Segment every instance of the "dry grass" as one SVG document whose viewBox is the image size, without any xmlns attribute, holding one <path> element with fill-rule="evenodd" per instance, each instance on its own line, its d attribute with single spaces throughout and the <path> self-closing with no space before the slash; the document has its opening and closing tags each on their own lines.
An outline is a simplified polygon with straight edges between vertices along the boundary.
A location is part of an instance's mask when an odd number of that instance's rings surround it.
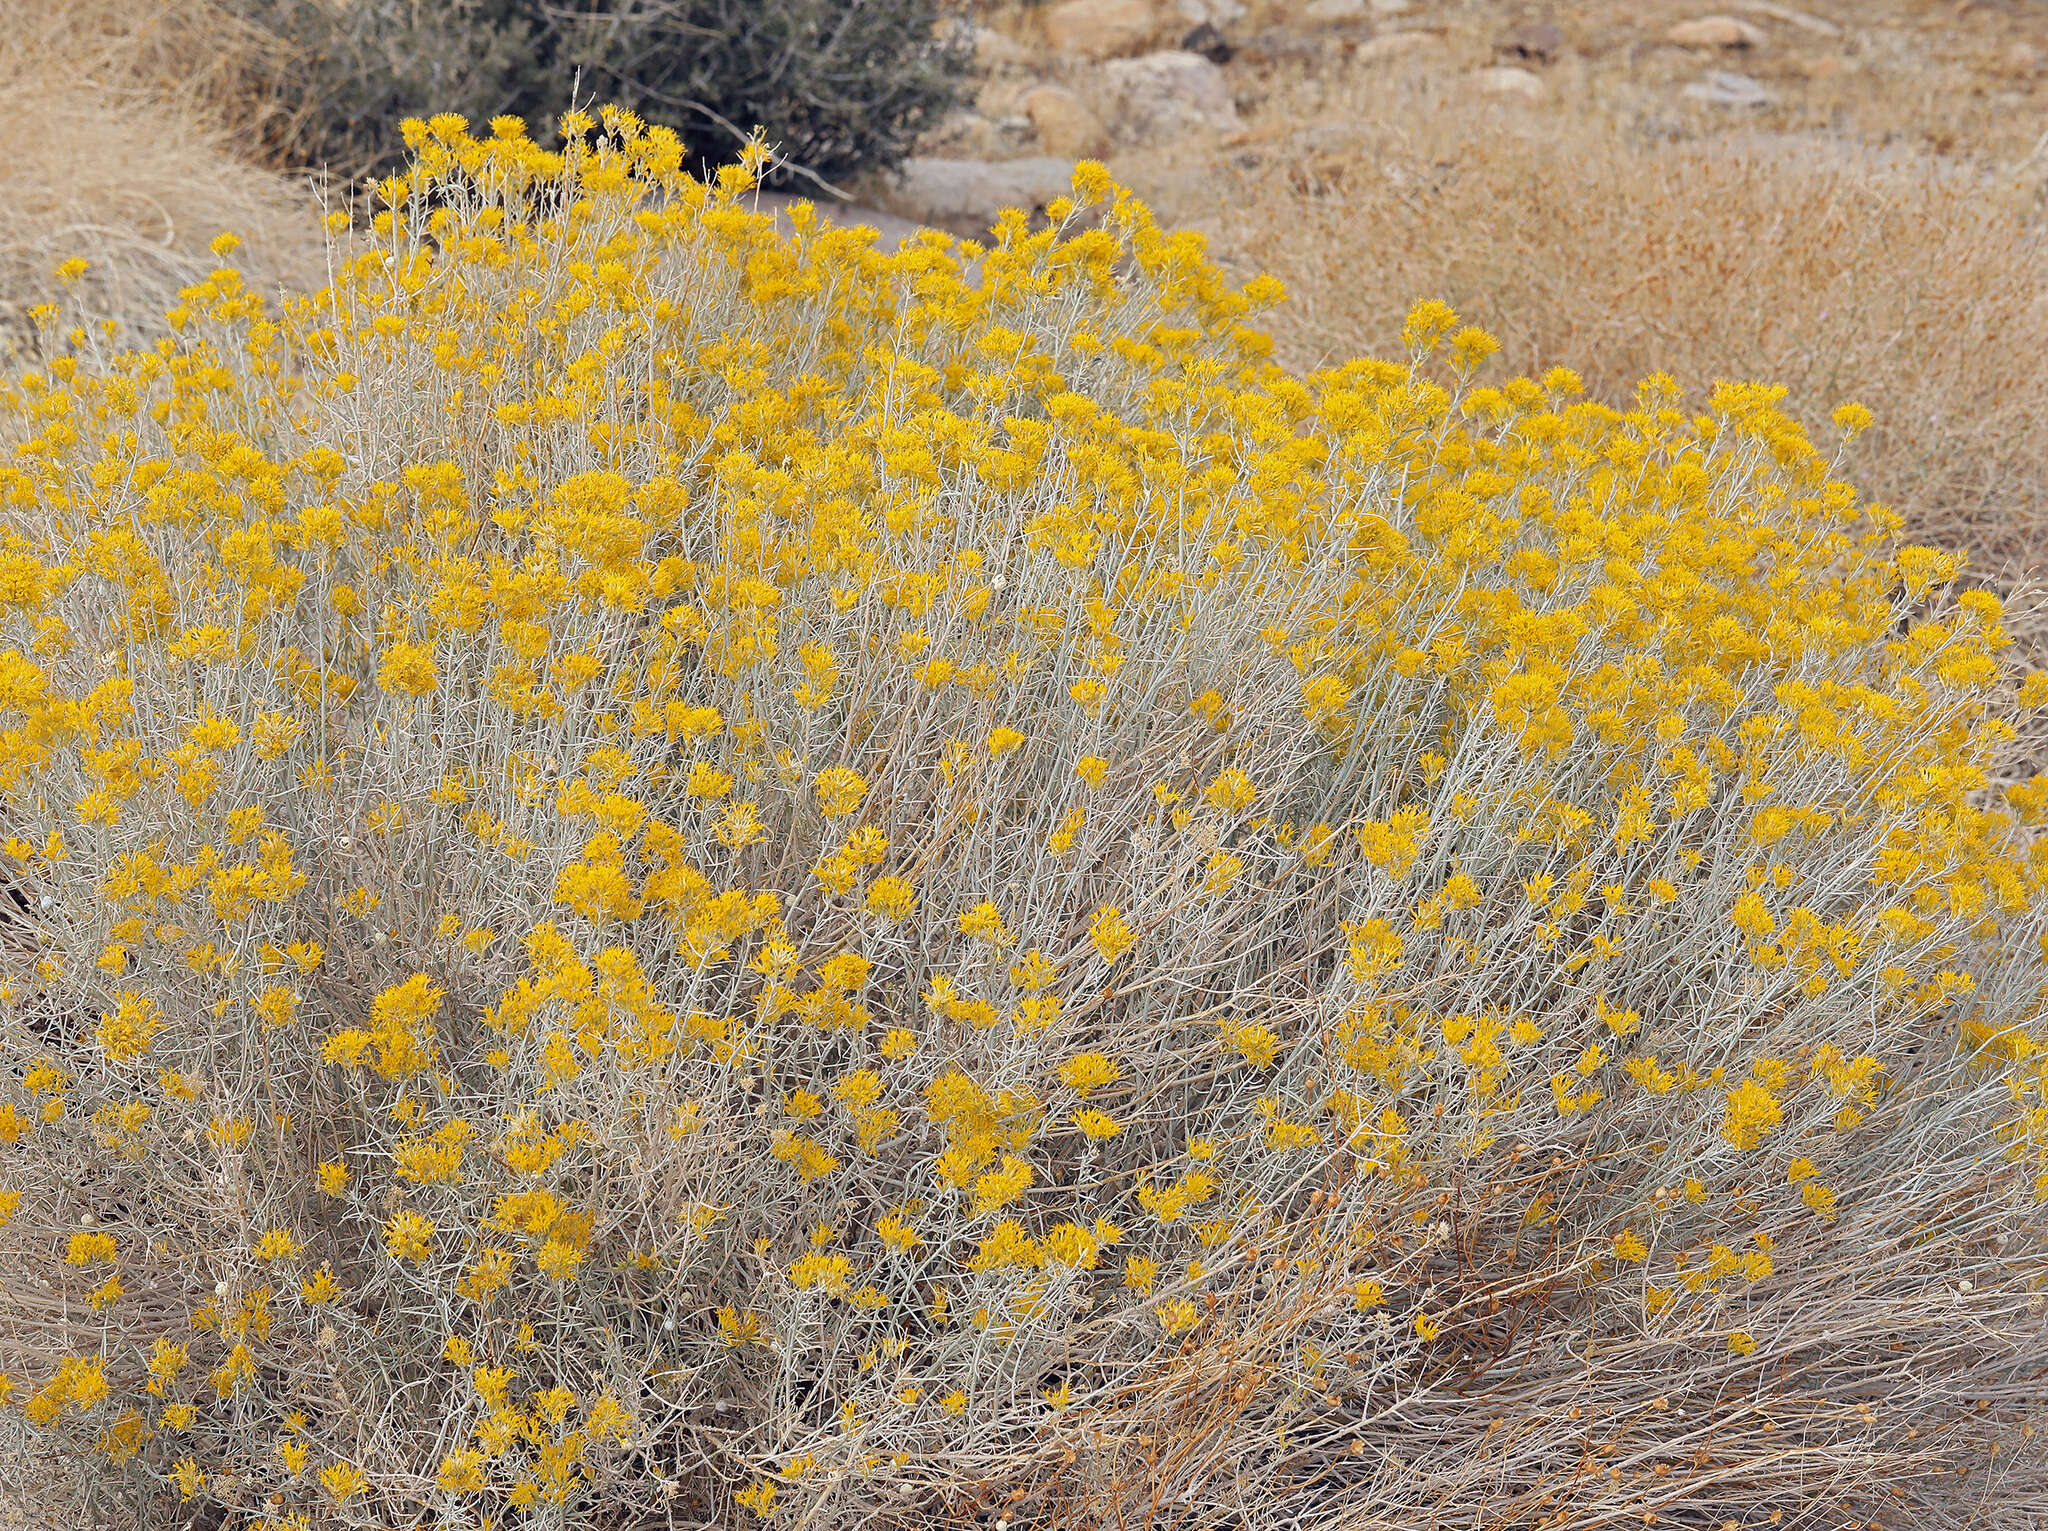
<svg viewBox="0 0 2048 1531">
<path fill-rule="evenodd" d="M 1698 389 L 1723 376 L 1787 385 L 1790 407 L 1812 422 L 1849 397 L 1865 401 L 1881 420 L 1859 451 L 1856 474 L 1871 494 L 1905 511 L 1920 529 L 2013 572 L 2034 559 L 2048 521 L 2048 249 L 2042 244 L 2037 168 L 2000 170 L 1826 138 L 1755 133 L 1660 141 L 1589 106 L 1503 107 L 1475 99 L 1458 79 L 1382 74 L 1331 90 L 1312 82 L 1276 94 L 1248 139 L 1199 159 L 1120 166 L 1169 215 L 1209 229 L 1233 265 L 1273 271 L 1294 295 L 1274 321 L 1285 359 L 1302 367 L 1362 350 L 1394 355 L 1402 314 L 1417 296 L 1441 296 L 1504 341 L 1503 365 L 1519 372 L 1561 363 L 1578 368 L 1596 395 L 1624 401 L 1639 379 L 1659 369 Z"/>
<path fill-rule="evenodd" d="M 241 88 L 263 42 L 207 0 L 27 0 L 0 33 L 0 267 L 0 349 L 28 333 L 27 309 L 55 294 L 54 267 L 75 255 L 93 263 L 80 289 L 87 312 L 146 330 L 183 288 L 217 264 L 207 243 L 229 229 L 247 241 L 240 259 L 254 281 L 305 281 L 317 274 L 320 246 L 317 218 L 306 190 L 250 163 L 236 151 L 261 131 L 264 109 Z"/>
</svg>

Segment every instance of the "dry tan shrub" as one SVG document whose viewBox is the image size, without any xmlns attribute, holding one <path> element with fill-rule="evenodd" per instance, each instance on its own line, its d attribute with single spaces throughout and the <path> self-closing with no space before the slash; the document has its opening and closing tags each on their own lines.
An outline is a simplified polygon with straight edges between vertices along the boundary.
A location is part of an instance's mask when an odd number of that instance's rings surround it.
<svg viewBox="0 0 2048 1531">
<path fill-rule="evenodd" d="M 2026 176 L 1819 138 L 1755 134 L 1661 143 L 1581 102 L 1531 112 L 1472 100 L 1457 80 L 1414 78 L 1395 86 L 1382 74 L 1326 91 L 1312 81 L 1276 93 L 1251 142 L 1121 167 L 1167 216 L 1210 229 L 1233 266 L 1278 274 L 1294 298 L 1273 320 L 1285 360 L 1304 366 L 1359 352 L 1396 354 L 1403 313 L 1418 296 L 1440 296 L 1503 340 L 1507 365 L 1521 371 L 1569 362 L 1598 397 L 1626 400 L 1638 379 L 1660 369 L 1702 392 L 1715 378 L 1771 378 L 1812 421 L 1846 397 L 1867 402 L 1879 419 L 1858 459 L 1869 492 L 1905 511 L 1922 533 L 1973 547 L 1979 561 L 2024 562 L 2048 507 L 2048 256 L 2041 243 L 2038 190 Z"/>
<path fill-rule="evenodd" d="M 309 282 L 319 273 L 319 244 L 306 190 L 250 163 L 236 151 L 261 133 L 266 109 L 239 90 L 247 66 L 260 55 L 263 39 L 205 0 L 149 6 L 126 0 L 30 0 L 0 33 L 0 347 L 19 343 L 28 330 L 27 310 L 57 294 L 55 267 L 76 256 L 92 262 L 80 292 L 86 313 L 144 329 L 156 327 L 179 291 L 219 264 L 207 246 L 216 233 L 233 230 L 247 242 L 239 257 L 255 283 Z"/>
<path fill-rule="evenodd" d="M 253 127 L 276 108 L 249 95 L 252 74 L 282 61 L 287 55 L 272 35 L 213 0 L 23 0 L 12 45 L 107 85 L 141 89 L 207 108 L 229 125 Z"/>
</svg>

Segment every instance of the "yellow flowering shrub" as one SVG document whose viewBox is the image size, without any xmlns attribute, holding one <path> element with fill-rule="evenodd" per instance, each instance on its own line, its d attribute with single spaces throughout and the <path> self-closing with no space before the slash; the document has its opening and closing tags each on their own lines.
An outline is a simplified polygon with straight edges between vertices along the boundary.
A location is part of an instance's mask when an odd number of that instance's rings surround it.
<svg viewBox="0 0 2048 1531">
<path fill-rule="evenodd" d="M 332 286 L 270 305 L 225 267 L 188 294 L 149 350 L 51 324 L 41 365 L 0 388 L 0 849 L 26 933 L 0 990 L 0 1431 L 82 1503 L 211 1504 L 248 1526 L 791 1524 L 945 1523 L 1001 1503 L 1012 1524 L 1218 1526 L 1255 1500 L 1291 1516 L 1355 1504 L 1400 1524 L 1714 1522 L 1798 1503 L 1934 1504 L 1994 1445 L 2007 1454 L 1972 1497 L 2038 1494 L 2043 1460 L 2003 1412 L 2043 1352 L 2045 781 L 2002 774 L 2023 685 L 1992 601 L 1855 491 L 1762 386 L 1723 384 L 1696 414 L 1658 377 L 1628 411 L 1583 402 L 1572 375 L 1482 382 L 1490 342 L 1436 303 L 1410 316 L 1407 356 L 1286 376 L 1253 322 L 1273 284 L 1236 289 L 1090 164 L 1042 232 L 1011 216 L 988 250 L 922 234 L 893 256 L 798 209 L 786 233 L 747 202 L 757 155 L 699 185 L 672 136 L 611 113 L 545 153 L 513 122 L 407 124 L 416 160 L 366 230 L 334 229 Z"/>
</svg>

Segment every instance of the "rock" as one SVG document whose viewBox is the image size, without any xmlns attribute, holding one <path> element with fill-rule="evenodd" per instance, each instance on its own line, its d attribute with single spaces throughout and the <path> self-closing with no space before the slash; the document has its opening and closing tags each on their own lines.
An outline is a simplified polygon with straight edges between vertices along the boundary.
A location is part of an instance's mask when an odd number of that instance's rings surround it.
<svg viewBox="0 0 2048 1531">
<path fill-rule="evenodd" d="M 1056 85 L 1041 85 L 1025 93 L 1019 104 L 1036 132 L 1039 143 L 1046 153 L 1072 160 L 1095 157 L 1106 151 L 1108 142 L 1103 122 L 1072 91 Z"/>
<path fill-rule="evenodd" d="M 1302 14 L 1306 20 L 1326 23 L 1359 19 L 1368 15 L 1385 18 L 1406 15 L 1418 9 L 1417 0 L 1311 0 Z"/>
<path fill-rule="evenodd" d="M 1174 10 L 1181 19 L 1194 26 L 1211 26 L 1219 29 L 1242 19 L 1246 12 L 1243 0 L 1174 0 Z"/>
<path fill-rule="evenodd" d="M 1527 69 L 1511 66 L 1497 66 L 1473 71 L 1468 77 L 1476 92 L 1491 98 L 1532 102 L 1544 99 L 1549 89 L 1541 77 Z"/>
<path fill-rule="evenodd" d="M 1445 48 L 1444 39 L 1434 33 L 1412 30 L 1383 34 L 1359 44 L 1350 56 L 1355 64 L 1370 66 L 1402 58 L 1435 52 Z"/>
<path fill-rule="evenodd" d="M 1023 156 L 1028 149 L 1035 146 L 1038 138 L 1036 125 L 1030 116 L 1017 112 L 994 120 L 999 140 L 999 154 L 995 157 L 1009 159 Z"/>
<path fill-rule="evenodd" d="M 1771 0 L 1736 0 L 1736 8 L 1748 13 L 1764 16 L 1787 24 L 1821 37 L 1836 38 L 1842 36 L 1842 28 L 1835 22 L 1800 11 Z"/>
<path fill-rule="evenodd" d="M 1020 104 L 1025 93 L 1035 87 L 1032 81 L 994 80 L 984 85 L 975 98 L 973 110 L 992 120 L 1016 113 L 1021 109 Z"/>
<path fill-rule="evenodd" d="M 1750 76 L 1734 72 L 1713 70 L 1701 80 L 1686 87 L 1682 93 L 1686 99 L 1713 106 L 1740 109 L 1759 108 L 1769 105 L 1772 98 L 1762 83 Z"/>
<path fill-rule="evenodd" d="M 1210 23 L 1202 23 L 1189 30 L 1179 44 L 1180 50 L 1197 54 L 1220 66 L 1229 63 L 1235 55 L 1235 50 L 1217 27 Z"/>
<path fill-rule="evenodd" d="M 2017 41 L 2002 56 L 2000 61 L 2003 71 L 2010 75 L 2021 77 L 2031 77 L 2039 73 L 2043 67 L 2044 57 L 2041 49 L 2025 41 Z"/>
<path fill-rule="evenodd" d="M 1554 61 L 1564 51 L 1565 39 L 1563 31 L 1552 22 L 1538 22 L 1523 25 L 1508 34 L 1499 45 L 1499 51 L 1505 57 L 1546 64 Z"/>
<path fill-rule="evenodd" d="M 1160 20 L 1152 0 L 1065 0 L 1046 12 L 1044 22 L 1047 38 L 1057 51 L 1094 58 L 1101 58 L 1132 53 L 1147 46 L 1154 38 Z"/>
<path fill-rule="evenodd" d="M 938 158 L 953 159 L 990 159 L 1002 156 L 1001 135 L 994 121 L 979 112 L 960 110 L 948 114 L 919 137 L 915 145 L 917 154 Z"/>
<path fill-rule="evenodd" d="M 1139 146 L 1184 134 L 1236 130 L 1242 125 L 1222 72 L 1215 64 L 1193 53 L 1164 50 L 1137 58 L 1112 62 L 1104 70 L 1113 107 L 1109 129 L 1117 141 Z"/>
<path fill-rule="evenodd" d="M 897 176 L 880 178 L 873 198 L 884 212 L 915 223 L 940 228 L 964 238 L 984 238 L 1002 210 L 1016 206 L 1037 214 L 1054 198 L 1071 194 L 1072 161 L 1041 156 L 1000 162 L 920 157 L 907 160 Z"/>
<path fill-rule="evenodd" d="M 1327 48 L 1321 40 L 1281 28 L 1268 28 L 1248 38 L 1237 49 L 1237 57 L 1254 64 L 1290 62 L 1311 63 L 1326 56 Z"/>
<path fill-rule="evenodd" d="M 1339 22 L 1362 18 L 1368 15 L 1379 17 L 1394 17 L 1410 13 L 1418 8 L 1415 0 L 1311 0 L 1303 12 L 1304 19 L 1322 23 Z"/>
<path fill-rule="evenodd" d="M 923 157 L 968 160 L 1006 160 L 1033 153 L 1038 136 L 1033 120 L 1018 106 L 1019 87 L 1003 86 L 986 89 L 977 110 L 954 111 L 916 140 L 915 153 Z"/>
<path fill-rule="evenodd" d="M 862 227 L 873 229 L 878 235 L 877 248 L 885 252 L 897 250 L 917 233 L 917 223 L 867 207 L 824 202 L 814 204 L 819 221 L 828 225 L 847 228 Z M 763 191 L 753 194 L 757 210 L 775 214 L 782 232 L 787 235 L 793 232 L 790 210 L 796 202 L 809 200 L 793 194 Z"/>
<path fill-rule="evenodd" d="M 1730 16 L 1714 15 L 1677 23 L 1668 30 L 1665 40 L 1676 45 L 1697 49 L 1742 49 L 1762 46 L 1768 40 L 1762 30 L 1751 23 Z"/>
<path fill-rule="evenodd" d="M 987 73 L 1021 66 L 1029 56 L 1023 45 L 999 30 L 986 26 L 977 26 L 973 29 L 972 40 L 976 66 Z"/>
</svg>

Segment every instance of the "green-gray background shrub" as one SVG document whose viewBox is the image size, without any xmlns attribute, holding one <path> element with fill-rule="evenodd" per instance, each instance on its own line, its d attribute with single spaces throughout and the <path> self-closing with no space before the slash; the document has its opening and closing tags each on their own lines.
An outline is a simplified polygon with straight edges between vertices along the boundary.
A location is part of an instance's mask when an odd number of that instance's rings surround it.
<svg viewBox="0 0 2048 1531">
<path fill-rule="evenodd" d="M 432 0 L 235 0 L 243 15 L 283 38 L 293 56 L 290 88 L 297 126 L 292 153 L 343 176 L 359 176 L 389 164 L 397 143 L 391 125 L 404 116 L 454 110 L 478 125 L 503 112 L 523 116 L 539 134 L 576 100 L 615 102 L 676 128 L 702 162 L 724 163 L 751 130 L 760 129 L 788 167 L 769 179 L 800 187 L 900 163 L 918 134 L 956 103 L 969 55 L 964 37 L 933 0 Z"/>
</svg>

